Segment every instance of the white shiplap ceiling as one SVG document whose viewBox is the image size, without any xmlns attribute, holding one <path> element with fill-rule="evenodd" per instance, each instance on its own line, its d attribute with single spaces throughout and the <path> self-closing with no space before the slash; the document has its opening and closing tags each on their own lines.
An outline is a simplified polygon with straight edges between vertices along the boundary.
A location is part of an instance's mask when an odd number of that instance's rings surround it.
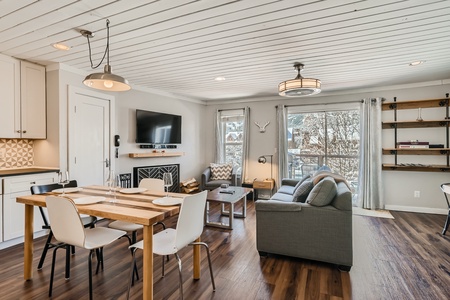
<svg viewBox="0 0 450 300">
<path fill-rule="evenodd" d="M 0 5 L 0 53 L 46 65 L 61 63 L 91 74 L 86 38 L 80 35 L 79 30 L 84 29 L 96 33 L 91 42 L 94 64 L 100 61 L 106 45 L 106 19 L 110 19 L 110 61 L 113 73 L 123 76 L 133 85 L 167 92 L 198 100 L 235 99 L 276 96 L 279 82 L 296 77 L 293 62 L 303 62 L 306 67 L 301 75 L 321 79 L 324 92 L 423 82 L 450 78 L 450 1 L 424 0 L 327 0 L 323 1 L 299 0 L 276 1 L 272 0 L 163 0 L 159 1 L 137 0 L 120 1 L 102 0 L 39 0 L 1 0 Z M 70 51 L 59 51 L 50 46 L 58 41 L 72 47 Z M 426 61 L 421 65 L 412 68 L 408 63 L 419 60 Z M 217 76 L 224 76 L 226 81 L 214 81 Z M 95 71 L 102 71 L 103 65 Z"/>
</svg>

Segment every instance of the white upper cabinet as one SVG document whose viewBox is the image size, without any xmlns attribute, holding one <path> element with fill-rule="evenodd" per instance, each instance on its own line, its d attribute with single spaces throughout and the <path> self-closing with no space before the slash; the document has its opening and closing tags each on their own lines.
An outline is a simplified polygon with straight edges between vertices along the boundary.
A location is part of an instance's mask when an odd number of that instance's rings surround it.
<svg viewBox="0 0 450 300">
<path fill-rule="evenodd" d="M 22 138 L 39 139 L 46 139 L 46 114 L 45 67 L 27 62 L 23 61 L 21 63 L 21 130 Z"/>
<path fill-rule="evenodd" d="M 27 62 L 18 60 L 4 55 L 0 55 L 0 86 L 0 118 L 1 122 L 0 131 L 0 138 L 19 138 L 42 139 L 46 139 L 46 106 L 45 83 L 45 67 Z"/>
<path fill-rule="evenodd" d="M 1 122 L 0 131 L 0 138 L 21 138 L 21 133 L 16 131 L 20 129 L 20 61 L 10 57 L 2 55 L 0 55 L 0 99 L 0 118 Z"/>
</svg>

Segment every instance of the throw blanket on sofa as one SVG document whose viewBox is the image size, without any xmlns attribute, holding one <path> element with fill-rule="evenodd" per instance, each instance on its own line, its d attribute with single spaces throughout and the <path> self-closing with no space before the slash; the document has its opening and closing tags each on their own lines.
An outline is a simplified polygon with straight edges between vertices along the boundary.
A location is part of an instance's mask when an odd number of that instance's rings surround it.
<svg viewBox="0 0 450 300">
<path fill-rule="evenodd" d="M 318 171 L 312 178 L 313 184 L 315 185 L 321 180 L 326 177 L 332 177 L 335 181 L 336 183 L 340 182 L 344 182 L 347 186 L 350 190 L 351 189 L 348 183 L 344 177 L 338 174 L 327 171 Z"/>
</svg>

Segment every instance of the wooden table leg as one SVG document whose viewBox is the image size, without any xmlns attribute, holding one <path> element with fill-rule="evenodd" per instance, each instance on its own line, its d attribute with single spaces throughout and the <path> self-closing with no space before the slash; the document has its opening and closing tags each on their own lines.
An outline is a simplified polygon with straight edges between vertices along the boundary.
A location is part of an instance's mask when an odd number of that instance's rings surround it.
<svg viewBox="0 0 450 300">
<path fill-rule="evenodd" d="M 24 247 L 24 280 L 31 280 L 33 276 L 32 268 L 33 256 L 33 233 L 34 211 L 34 205 L 25 205 L 25 224 Z"/>
<path fill-rule="evenodd" d="M 201 253 L 200 254 L 201 248 L 200 250 L 200 245 L 194 245 L 193 248 L 193 278 L 196 279 L 200 279 L 200 275 L 201 275 L 200 269 Z M 201 241 L 200 237 L 194 242 L 199 242 Z"/>
<path fill-rule="evenodd" d="M 143 229 L 143 241 L 144 245 L 143 254 L 143 275 L 142 273 L 143 281 L 143 299 L 147 299 L 152 300 L 153 298 L 153 225 L 146 225 Z"/>
</svg>

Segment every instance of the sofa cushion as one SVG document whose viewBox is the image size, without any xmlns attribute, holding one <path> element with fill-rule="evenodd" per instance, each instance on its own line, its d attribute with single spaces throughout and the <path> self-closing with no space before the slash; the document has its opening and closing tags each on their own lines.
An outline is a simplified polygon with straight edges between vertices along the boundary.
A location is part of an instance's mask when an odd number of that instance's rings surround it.
<svg viewBox="0 0 450 300">
<path fill-rule="evenodd" d="M 211 172 L 211 176 L 210 180 L 231 180 L 232 178 L 232 169 L 233 169 L 231 164 L 218 164 L 212 163 L 210 164 Z"/>
<path fill-rule="evenodd" d="M 331 203 L 334 207 L 340 210 L 348 211 L 352 210 L 352 193 L 344 182 L 338 182 L 337 185 L 337 193 L 335 197 Z"/>
<path fill-rule="evenodd" d="M 270 200 L 274 200 L 286 202 L 292 202 L 293 196 L 288 194 L 276 192 L 270 199 Z"/>
<path fill-rule="evenodd" d="M 305 179 L 300 186 L 295 190 L 292 201 L 295 202 L 305 202 L 308 196 L 312 190 L 314 186 L 314 185 L 311 179 Z"/>
<path fill-rule="evenodd" d="M 294 193 L 296 188 L 297 187 L 288 185 L 284 185 L 282 186 L 278 189 L 277 193 L 282 193 L 287 194 L 292 196 Z"/>
<path fill-rule="evenodd" d="M 310 178 L 311 178 L 311 174 L 309 174 L 300 179 L 296 185 L 295 186 L 294 193 L 296 189 L 306 180 Z"/>
<path fill-rule="evenodd" d="M 326 177 L 315 185 L 307 197 L 306 202 L 314 206 L 325 206 L 330 204 L 336 195 L 337 191 L 337 187 L 335 182 L 332 177 Z"/>
</svg>

